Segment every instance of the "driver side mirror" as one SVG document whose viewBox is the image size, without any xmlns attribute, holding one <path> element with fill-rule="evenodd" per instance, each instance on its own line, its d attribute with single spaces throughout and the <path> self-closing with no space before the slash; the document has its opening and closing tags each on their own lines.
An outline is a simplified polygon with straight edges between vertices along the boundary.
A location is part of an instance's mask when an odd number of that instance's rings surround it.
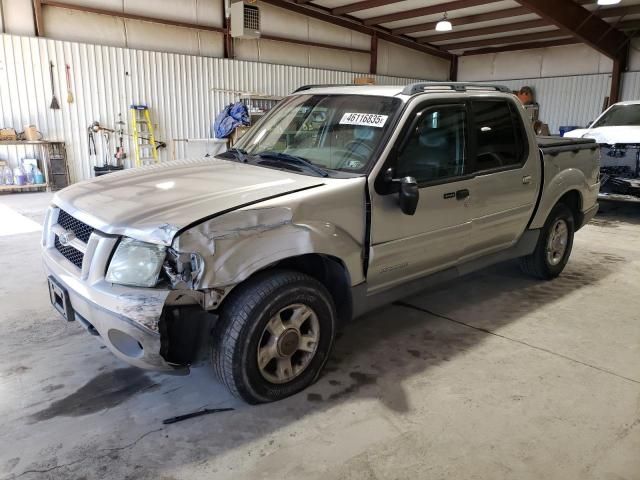
<svg viewBox="0 0 640 480">
<path fill-rule="evenodd" d="M 407 215 L 414 215 L 419 201 L 419 190 L 417 181 L 414 177 L 408 176 L 400 178 L 393 178 L 393 169 L 389 168 L 385 173 L 385 179 L 387 182 L 399 184 L 399 203 L 402 212 Z"/>
</svg>

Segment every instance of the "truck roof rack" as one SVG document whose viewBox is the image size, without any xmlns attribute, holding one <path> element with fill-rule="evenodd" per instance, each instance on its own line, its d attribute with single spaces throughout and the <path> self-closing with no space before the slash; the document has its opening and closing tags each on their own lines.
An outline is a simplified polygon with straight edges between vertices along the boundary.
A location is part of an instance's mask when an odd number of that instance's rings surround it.
<svg viewBox="0 0 640 480">
<path fill-rule="evenodd" d="M 495 91 L 507 93 L 513 92 L 509 87 L 497 85 L 462 82 L 417 82 L 406 85 L 401 92 L 403 95 L 413 95 L 433 91 L 447 91 L 452 90 L 456 92 L 465 92 L 470 90 L 477 91 Z M 316 88 L 342 87 L 349 86 L 355 86 L 362 87 L 371 85 L 348 84 L 312 84 L 300 86 L 291 93 L 295 93 Z"/>
<path fill-rule="evenodd" d="M 401 93 L 405 95 L 412 95 L 432 91 L 452 90 L 456 92 L 465 92 L 470 90 L 479 91 L 495 91 L 507 93 L 512 93 L 511 89 L 505 86 L 462 82 L 418 82 L 406 85 Z"/>
<path fill-rule="evenodd" d="M 341 87 L 350 86 L 367 86 L 365 85 L 358 85 L 351 83 L 353 84 L 313 84 L 305 85 L 301 86 L 293 91 L 292 93 L 296 93 L 301 91 L 305 91 L 310 89 L 319 88 Z"/>
</svg>

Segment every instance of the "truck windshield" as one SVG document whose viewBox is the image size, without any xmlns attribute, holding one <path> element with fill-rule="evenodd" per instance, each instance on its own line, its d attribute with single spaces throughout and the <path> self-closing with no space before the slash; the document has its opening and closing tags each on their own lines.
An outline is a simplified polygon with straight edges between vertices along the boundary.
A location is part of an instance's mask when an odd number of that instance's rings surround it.
<svg viewBox="0 0 640 480">
<path fill-rule="evenodd" d="M 286 100 L 275 108 L 257 125 L 248 132 L 235 146 L 245 157 L 280 156 L 296 157 L 324 169 L 358 173 L 365 170 L 390 125 L 395 112 L 399 109 L 401 102 L 398 98 L 358 95 L 297 95 Z"/>
<path fill-rule="evenodd" d="M 612 126 L 640 126 L 640 104 L 633 104 L 631 105 L 620 105 L 614 106 L 610 109 L 590 127 L 592 128 Z"/>
</svg>

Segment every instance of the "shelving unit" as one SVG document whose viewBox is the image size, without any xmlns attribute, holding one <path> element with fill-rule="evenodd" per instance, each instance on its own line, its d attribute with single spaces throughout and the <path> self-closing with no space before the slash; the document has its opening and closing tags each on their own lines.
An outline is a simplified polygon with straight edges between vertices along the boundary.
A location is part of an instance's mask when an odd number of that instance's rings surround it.
<svg viewBox="0 0 640 480">
<path fill-rule="evenodd" d="M 39 161 L 45 180 L 45 184 L 13 185 L 0 185 L 0 192 L 21 192 L 36 191 L 46 189 L 47 191 L 58 190 L 65 187 L 70 184 L 70 180 L 67 161 L 66 150 L 64 142 L 40 140 L 36 141 L 30 141 L 12 140 L 10 141 L 0 141 L 0 148 L 13 146 L 20 147 L 36 147 L 39 152 Z M 12 168 L 17 165 L 8 164 Z"/>
</svg>

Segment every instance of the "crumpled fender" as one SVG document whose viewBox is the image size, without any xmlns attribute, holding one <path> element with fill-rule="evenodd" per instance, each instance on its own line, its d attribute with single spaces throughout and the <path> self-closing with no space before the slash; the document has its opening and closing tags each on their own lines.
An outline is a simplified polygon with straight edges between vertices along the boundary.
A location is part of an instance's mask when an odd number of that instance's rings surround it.
<svg viewBox="0 0 640 480">
<path fill-rule="evenodd" d="M 254 273 L 281 260 L 305 254 L 322 254 L 338 258 L 345 264 L 353 285 L 363 281 L 362 256 L 362 240 L 364 236 L 364 218 L 357 202 L 363 202 L 361 186 L 352 185 L 352 188 L 339 189 L 330 193 L 325 192 L 323 198 L 331 198 L 328 205 L 314 205 L 314 198 L 289 199 L 286 204 L 277 201 L 240 209 L 206 221 L 180 234 L 173 242 L 173 248 L 180 252 L 199 252 L 205 260 L 204 274 L 197 289 L 222 288 L 228 294 L 229 288 L 241 282 Z M 351 216 L 342 212 L 353 212 Z M 338 220 L 333 222 L 324 218 Z M 337 225 L 338 221 L 346 226 Z"/>
</svg>

